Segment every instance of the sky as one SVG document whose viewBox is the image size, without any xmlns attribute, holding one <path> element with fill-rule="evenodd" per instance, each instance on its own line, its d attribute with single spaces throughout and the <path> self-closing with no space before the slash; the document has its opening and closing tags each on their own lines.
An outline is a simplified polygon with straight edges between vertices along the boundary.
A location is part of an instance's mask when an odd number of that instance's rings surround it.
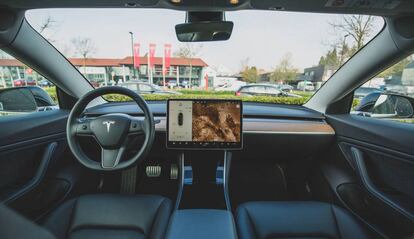
<svg viewBox="0 0 414 239">
<path fill-rule="evenodd" d="M 248 64 L 270 72 L 286 54 L 291 54 L 293 65 L 300 70 L 317 65 L 319 58 L 329 50 L 329 42 L 339 39 L 338 33 L 333 31 L 329 23 L 339 21 L 341 16 L 330 14 L 298 13 L 249 10 L 234 12 L 226 12 L 226 19 L 234 22 L 233 33 L 229 41 L 197 43 L 202 45 L 199 55 L 210 66 L 227 68 L 233 72 L 238 72 L 241 68 L 241 62 L 248 58 Z M 121 58 L 131 55 L 131 41 L 129 31 L 134 33 L 135 42 L 141 44 L 141 56 L 147 52 L 149 43 L 157 44 L 156 56 L 162 56 L 164 43 L 171 43 L 173 52 L 183 45 L 176 38 L 174 25 L 185 22 L 185 12 L 161 9 L 42 9 L 27 11 L 26 17 L 31 25 L 37 30 L 49 15 L 55 22 L 53 27 L 41 34 L 50 39 L 55 47 L 68 57 L 74 56 L 74 50 L 70 40 L 79 37 L 92 39 L 97 49 L 92 57 Z"/>
</svg>

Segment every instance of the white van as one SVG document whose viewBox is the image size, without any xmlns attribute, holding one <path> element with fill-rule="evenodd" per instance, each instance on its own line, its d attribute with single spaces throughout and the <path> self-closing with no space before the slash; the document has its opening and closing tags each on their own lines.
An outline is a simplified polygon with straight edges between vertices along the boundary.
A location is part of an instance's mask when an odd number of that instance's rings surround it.
<svg viewBox="0 0 414 239">
<path fill-rule="evenodd" d="M 314 91 L 315 89 L 315 87 L 313 83 L 309 81 L 302 81 L 297 84 L 297 89 L 303 91 Z"/>
</svg>

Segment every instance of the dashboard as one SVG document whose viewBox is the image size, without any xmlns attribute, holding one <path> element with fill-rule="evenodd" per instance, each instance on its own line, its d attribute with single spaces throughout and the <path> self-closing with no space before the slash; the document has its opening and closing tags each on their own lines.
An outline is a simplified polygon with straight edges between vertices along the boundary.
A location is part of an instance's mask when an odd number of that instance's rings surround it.
<svg viewBox="0 0 414 239">
<path fill-rule="evenodd" d="M 257 158 L 260 151 L 260 157 L 264 159 L 274 159 L 275 156 L 280 160 L 290 160 L 301 159 L 312 156 L 316 153 L 326 149 L 334 142 L 335 132 L 333 128 L 327 123 L 323 114 L 306 108 L 302 106 L 244 102 L 241 110 L 242 116 L 241 127 L 242 131 L 242 135 L 241 139 L 243 147 L 236 150 L 232 153 L 235 157 L 246 158 Z M 167 147 L 167 135 L 168 125 L 167 112 L 168 108 L 167 101 L 147 101 L 148 105 L 154 116 L 155 122 L 156 136 L 152 152 L 155 155 L 163 155 L 170 154 L 172 149 Z M 139 107 L 133 103 L 125 102 L 113 102 L 89 108 L 85 112 L 85 114 L 92 117 L 110 113 L 124 113 L 139 117 L 143 117 L 143 113 Z"/>
</svg>

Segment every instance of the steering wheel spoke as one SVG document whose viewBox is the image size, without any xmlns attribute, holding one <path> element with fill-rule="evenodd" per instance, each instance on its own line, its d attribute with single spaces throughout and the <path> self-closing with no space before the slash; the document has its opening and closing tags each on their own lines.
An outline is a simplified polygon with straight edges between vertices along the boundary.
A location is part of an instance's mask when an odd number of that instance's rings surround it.
<svg viewBox="0 0 414 239">
<path fill-rule="evenodd" d="M 78 136 L 92 136 L 93 134 L 92 130 L 90 125 L 91 119 L 83 118 L 79 118 L 81 119 L 76 120 L 74 125 L 74 129 L 76 133 L 74 133 Z"/>
<path fill-rule="evenodd" d="M 116 149 L 109 149 L 101 148 L 101 167 L 104 169 L 112 169 L 116 167 L 119 163 L 125 151 L 126 147 L 125 145 L 120 148 Z"/>
<path fill-rule="evenodd" d="M 131 117 L 131 121 L 129 130 L 129 134 L 135 134 L 139 135 L 142 134 L 146 134 L 145 125 L 145 121 L 142 119 L 137 118 L 135 117 Z"/>
</svg>

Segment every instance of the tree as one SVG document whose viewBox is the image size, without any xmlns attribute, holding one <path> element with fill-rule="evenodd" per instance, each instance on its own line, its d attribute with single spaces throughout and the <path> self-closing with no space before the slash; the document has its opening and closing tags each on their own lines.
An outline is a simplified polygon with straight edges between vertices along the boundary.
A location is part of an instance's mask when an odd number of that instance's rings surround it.
<svg viewBox="0 0 414 239">
<path fill-rule="evenodd" d="M 83 59 L 84 75 L 86 72 L 85 68 L 86 66 L 86 59 L 92 55 L 96 52 L 96 48 L 94 42 L 89 38 L 83 38 L 79 37 L 77 38 L 73 38 L 71 41 L 74 47 L 76 54 L 80 55 Z"/>
<path fill-rule="evenodd" d="M 362 48 L 366 41 L 371 35 L 374 29 L 375 23 L 375 18 L 372 16 L 354 15 L 349 16 L 343 16 L 339 22 L 331 22 L 330 24 L 334 29 L 334 30 L 338 31 L 343 35 L 351 37 L 354 41 L 356 50 Z"/>
<path fill-rule="evenodd" d="M 292 55 L 289 53 L 284 55 L 272 73 L 269 79 L 273 82 L 283 81 L 287 82 L 295 80 L 298 73 L 298 69 L 293 66 L 291 62 L 292 62 Z"/>
<path fill-rule="evenodd" d="M 186 59 L 190 67 L 189 78 L 189 85 L 191 88 L 192 83 L 191 79 L 192 75 L 192 60 L 197 56 L 198 56 L 202 49 L 202 45 L 197 44 L 199 45 L 188 43 L 185 44 L 185 45 L 181 47 L 175 52 L 174 51 L 174 56 L 175 56 Z"/>
<path fill-rule="evenodd" d="M 379 77 L 382 77 L 386 79 L 390 77 L 391 76 L 397 76 L 401 77 L 404 70 L 407 65 L 411 62 L 412 62 L 413 58 L 414 57 L 410 56 L 408 57 L 387 69 L 381 73 L 380 72 Z"/>
<path fill-rule="evenodd" d="M 251 83 L 256 83 L 259 79 L 259 74 L 257 68 L 254 66 L 251 67 L 247 66 L 246 66 L 244 70 L 240 73 L 244 81 Z"/>
<path fill-rule="evenodd" d="M 59 25 L 59 23 L 49 15 L 41 22 L 41 23 L 38 27 L 37 31 L 45 37 L 49 42 L 53 42 L 52 35 L 54 34 L 55 30 Z"/>
<path fill-rule="evenodd" d="M 336 68 L 336 69 L 339 68 L 340 64 L 340 56 L 338 56 L 336 48 L 334 48 L 326 53 L 326 55 L 321 57 L 319 61 L 319 65 L 330 66 Z"/>
</svg>

